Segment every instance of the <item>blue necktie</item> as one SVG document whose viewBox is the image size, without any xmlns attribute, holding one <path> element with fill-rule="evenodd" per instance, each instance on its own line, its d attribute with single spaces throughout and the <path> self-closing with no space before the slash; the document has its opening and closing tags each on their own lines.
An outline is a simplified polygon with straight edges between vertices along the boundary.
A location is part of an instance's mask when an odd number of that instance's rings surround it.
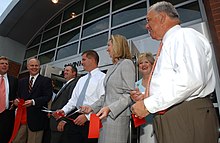
<svg viewBox="0 0 220 143">
<path fill-rule="evenodd" d="M 80 106 L 83 105 L 83 100 L 84 102 L 86 92 L 90 78 L 91 78 L 91 73 L 88 73 L 88 77 L 83 87 L 78 99 L 76 105 L 77 108 L 79 109 Z"/>
</svg>

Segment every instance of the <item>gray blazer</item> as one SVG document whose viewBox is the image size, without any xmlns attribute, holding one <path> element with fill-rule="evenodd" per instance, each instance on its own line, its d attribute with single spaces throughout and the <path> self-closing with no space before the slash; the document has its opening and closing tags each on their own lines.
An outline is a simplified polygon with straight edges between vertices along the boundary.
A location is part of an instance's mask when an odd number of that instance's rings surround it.
<svg viewBox="0 0 220 143">
<path fill-rule="evenodd" d="M 110 112 L 108 117 L 107 118 L 102 120 L 103 127 L 101 128 L 101 132 L 99 140 L 99 143 L 109 143 L 114 142 L 127 143 L 128 136 L 129 132 L 129 127 L 130 111 L 129 107 L 132 102 L 130 98 L 130 93 L 129 95 L 130 90 L 133 90 L 135 86 L 135 69 L 134 65 L 132 61 L 128 59 L 121 59 L 113 68 L 108 70 L 104 81 L 105 91 L 105 95 L 104 95 L 96 102 L 91 106 L 93 110 L 93 111 L 97 113 L 103 106 L 107 106 L 110 108 L 111 112 Z"/>
</svg>

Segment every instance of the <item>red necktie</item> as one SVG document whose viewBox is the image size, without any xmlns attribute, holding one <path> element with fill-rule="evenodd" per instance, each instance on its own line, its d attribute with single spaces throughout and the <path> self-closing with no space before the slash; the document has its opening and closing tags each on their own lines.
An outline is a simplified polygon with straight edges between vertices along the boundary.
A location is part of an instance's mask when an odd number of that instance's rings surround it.
<svg viewBox="0 0 220 143">
<path fill-rule="evenodd" d="M 156 58 L 154 63 L 152 67 L 152 70 L 151 70 L 147 84 L 147 87 L 145 93 L 145 97 L 148 97 L 149 95 L 150 85 L 150 81 L 151 81 L 154 70 L 159 56 L 163 45 L 162 42 L 161 42 L 157 52 Z"/>
<path fill-rule="evenodd" d="M 4 76 L 1 76 L 0 81 L 0 113 L 2 113 L 6 108 L 6 92 L 5 87 Z"/>
</svg>

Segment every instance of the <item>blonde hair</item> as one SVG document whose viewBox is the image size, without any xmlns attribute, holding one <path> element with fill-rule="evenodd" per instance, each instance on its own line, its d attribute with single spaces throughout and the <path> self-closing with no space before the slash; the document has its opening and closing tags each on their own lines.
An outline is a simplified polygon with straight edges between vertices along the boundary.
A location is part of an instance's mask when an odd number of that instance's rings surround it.
<svg viewBox="0 0 220 143">
<path fill-rule="evenodd" d="M 152 66 L 155 60 L 152 54 L 153 53 L 147 52 L 145 53 L 140 53 L 140 55 L 138 57 L 138 66 L 143 59 L 147 59 L 151 64 Z"/>
<path fill-rule="evenodd" d="M 111 39 L 110 37 L 109 42 L 112 42 L 113 48 L 113 53 L 112 57 L 113 55 L 112 59 L 113 63 L 114 63 L 116 59 L 131 59 L 131 55 L 129 46 L 128 45 L 127 39 L 124 36 L 120 35 L 111 35 Z"/>
</svg>

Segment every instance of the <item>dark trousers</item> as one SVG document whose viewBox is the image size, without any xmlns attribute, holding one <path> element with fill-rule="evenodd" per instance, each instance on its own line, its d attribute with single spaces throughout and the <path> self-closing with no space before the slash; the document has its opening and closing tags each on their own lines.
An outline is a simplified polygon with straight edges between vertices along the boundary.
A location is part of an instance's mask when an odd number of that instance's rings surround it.
<svg viewBox="0 0 220 143">
<path fill-rule="evenodd" d="M 15 111 L 13 110 L 5 110 L 4 112 L 0 113 L 0 143 L 8 143 L 11 137 L 13 131 L 14 123 L 15 115 Z"/>
<path fill-rule="evenodd" d="M 159 143 L 218 143 L 218 135 L 219 137 L 218 128 L 219 128 L 217 115 L 214 107 L 211 101 L 208 97 L 204 98 L 201 98 L 195 99 L 191 101 L 186 101 L 179 104 L 171 108 L 163 115 L 156 115 L 154 118 L 154 128 L 158 142 Z"/>
<path fill-rule="evenodd" d="M 98 141 L 98 139 L 88 139 L 89 125 L 89 121 L 85 122 L 85 124 L 81 126 L 76 125 L 71 121 L 69 121 L 65 126 L 64 131 L 62 137 L 62 141 L 60 142 L 65 143 L 69 143 L 73 142 L 78 143 L 97 143 Z M 75 116 L 74 119 L 76 118 Z"/>
</svg>

